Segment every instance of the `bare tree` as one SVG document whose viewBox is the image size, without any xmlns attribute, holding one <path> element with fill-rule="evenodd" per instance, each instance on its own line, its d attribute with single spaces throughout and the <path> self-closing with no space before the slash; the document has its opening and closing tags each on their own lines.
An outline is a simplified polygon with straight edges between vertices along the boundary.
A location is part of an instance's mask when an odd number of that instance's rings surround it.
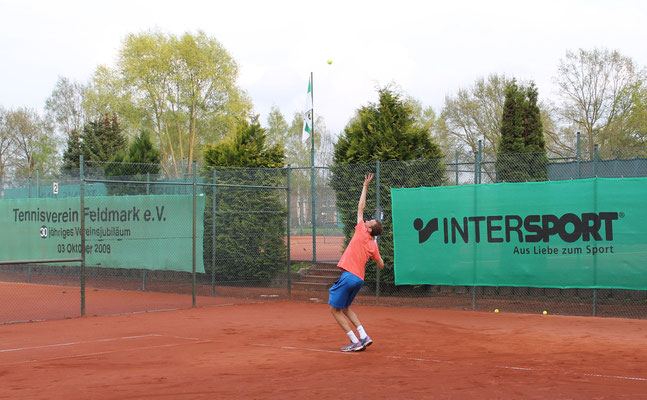
<svg viewBox="0 0 647 400">
<path fill-rule="evenodd" d="M 502 114 L 506 86 L 512 81 L 504 75 L 491 74 L 486 78 L 477 79 L 474 85 L 468 88 L 461 88 L 455 96 L 446 96 L 444 108 L 441 113 L 442 120 L 438 128 L 442 130 L 442 134 L 455 138 L 461 147 L 462 152 L 472 154 L 478 151 L 478 141 L 483 140 L 483 151 L 487 154 L 495 154 L 499 140 Z"/>
<path fill-rule="evenodd" d="M 15 139 L 12 129 L 11 131 L 8 121 L 9 111 L 0 105 L 0 198 L 4 198 L 4 191 L 3 193 L 5 178 L 8 170 L 11 166 L 14 160 L 16 147 L 15 144 Z"/>
<path fill-rule="evenodd" d="M 635 94 L 640 91 L 645 79 L 645 72 L 639 70 L 631 58 L 621 55 L 617 50 L 595 49 L 589 51 L 582 49 L 575 51 L 567 51 L 565 58 L 561 59 L 558 68 L 557 75 L 554 80 L 558 88 L 558 94 L 561 98 L 560 113 L 564 123 L 571 126 L 571 131 L 580 130 L 584 136 L 589 155 L 592 158 L 595 144 L 602 145 L 612 143 L 615 136 L 628 134 L 623 129 L 625 122 L 631 115 Z"/>
<path fill-rule="evenodd" d="M 19 109 L 6 111 L 6 123 L 3 130 L 6 130 L 8 136 L 12 142 L 11 149 L 11 164 L 14 170 L 15 174 L 30 177 L 34 176 L 37 170 L 47 173 L 53 172 L 56 168 L 56 140 L 49 135 L 49 129 L 40 116 L 35 110 L 26 108 L 17 108 Z"/>
<path fill-rule="evenodd" d="M 497 152 L 500 138 L 503 109 L 506 88 L 513 80 L 503 75 L 492 74 L 485 78 L 477 79 L 473 86 L 466 88 L 461 88 L 455 96 L 446 96 L 445 104 L 435 127 L 435 135 L 444 139 L 440 142 L 451 143 L 459 152 L 462 159 L 472 160 L 474 153 L 478 152 L 479 140 L 483 141 L 483 154 L 493 157 Z M 538 101 L 540 116 L 546 138 L 546 149 L 549 154 L 558 155 L 568 153 L 568 140 L 558 134 L 558 130 L 555 123 L 555 107 L 544 101 Z M 522 85 L 528 86 L 529 82 L 518 81 Z"/>
<path fill-rule="evenodd" d="M 52 120 L 58 130 L 67 138 L 72 131 L 80 132 L 86 120 L 86 114 L 84 110 L 84 102 L 88 87 L 78 82 L 73 82 L 64 77 L 59 77 L 55 87 L 50 96 L 46 101 L 45 108 L 48 118 Z"/>
<path fill-rule="evenodd" d="M 446 156 L 453 155 L 458 146 L 458 140 L 457 136 L 449 134 L 449 130 L 445 127 L 445 122 L 442 118 L 438 117 L 436 113 L 431 106 L 424 107 L 420 101 L 412 97 L 408 97 L 407 102 L 413 107 L 415 120 L 414 124 L 427 131 L 432 140 L 440 146 L 442 153 Z"/>
</svg>

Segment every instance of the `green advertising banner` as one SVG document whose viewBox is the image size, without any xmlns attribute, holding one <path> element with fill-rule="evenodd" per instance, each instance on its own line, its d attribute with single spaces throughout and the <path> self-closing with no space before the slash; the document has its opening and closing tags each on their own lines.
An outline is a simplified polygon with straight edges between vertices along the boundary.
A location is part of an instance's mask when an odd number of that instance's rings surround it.
<svg viewBox="0 0 647 400">
<path fill-rule="evenodd" d="M 159 270 L 192 271 L 192 246 L 193 196 L 114 196 L 110 197 L 86 197 L 85 205 L 86 265 L 110 268 L 130 268 Z M 81 256 L 80 198 L 56 199 L 0 199 L 0 257 L 3 261 L 76 258 Z M 198 242 L 197 249 L 196 271 L 204 272 L 202 245 Z M 197 216 L 201 222 L 205 205 L 204 195 L 197 198 Z M 203 237 L 203 224 L 198 222 L 196 235 L 199 239 Z"/>
<path fill-rule="evenodd" d="M 395 284 L 413 284 L 582 288 L 596 288 L 647 289 L 647 178 L 597 179 L 527 183 L 513 183 L 391 190 L 394 237 Z"/>
</svg>

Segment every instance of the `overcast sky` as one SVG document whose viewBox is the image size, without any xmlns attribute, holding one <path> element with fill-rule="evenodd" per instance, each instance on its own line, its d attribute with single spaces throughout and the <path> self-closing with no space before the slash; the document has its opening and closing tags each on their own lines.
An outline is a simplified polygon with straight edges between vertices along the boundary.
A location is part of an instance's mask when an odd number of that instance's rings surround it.
<svg viewBox="0 0 647 400">
<path fill-rule="evenodd" d="M 455 0 L 442 2 L 399 0 L 379 1 L 333 0 L 305 1 L 257 0 L 203 1 L 188 0 L 34 1 L 0 0 L 0 105 L 7 107 L 31 107 L 41 112 L 59 76 L 86 83 L 100 64 L 112 66 L 125 35 L 155 29 L 174 34 L 202 30 L 219 41 L 240 65 L 239 85 L 250 95 L 257 113 L 265 125 L 270 107 L 277 105 L 290 122 L 294 111 L 303 111 L 309 73 L 314 72 L 314 113 L 324 117 L 329 130 L 336 134 L 342 130 L 357 108 L 377 100 L 376 87 L 394 82 L 405 92 L 440 113 L 446 95 L 471 86 L 476 79 L 495 73 L 537 82 L 540 98 L 554 98 L 553 78 L 559 62 L 567 50 L 602 48 L 616 49 L 642 67 L 647 66 L 647 1 L 550 1 Z"/>
</svg>

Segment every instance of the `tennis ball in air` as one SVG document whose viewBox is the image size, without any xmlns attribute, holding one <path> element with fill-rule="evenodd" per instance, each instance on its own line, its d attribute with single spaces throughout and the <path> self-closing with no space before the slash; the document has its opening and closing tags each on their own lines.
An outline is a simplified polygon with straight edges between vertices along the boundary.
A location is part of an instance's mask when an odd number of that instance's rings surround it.
<svg viewBox="0 0 647 400">
<path fill-rule="evenodd" d="M 543 315 L 547 315 L 548 313 L 548 312 L 544 310 L 543 313 Z"/>
<path fill-rule="evenodd" d="M 499 309 L 495 309 L 494 312 L 497 313 L 499 312 Z"/>
<path fill-rule="evenodd" d="M 332 60 L 329 59 L 327 62 L 329 65 L 332 64 Z"/>
</svg>

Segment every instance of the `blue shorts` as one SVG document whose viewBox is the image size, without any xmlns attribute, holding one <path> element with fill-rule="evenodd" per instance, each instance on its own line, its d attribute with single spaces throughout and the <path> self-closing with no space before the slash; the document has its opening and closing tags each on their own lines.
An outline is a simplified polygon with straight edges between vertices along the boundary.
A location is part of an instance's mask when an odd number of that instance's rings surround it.
<svg viewBox="0 0 647 400">
<path fill-rule="evenodd" d="M 341 276 L 329 290 L 329 299 L 328 304 L 338 309 L 344 309 L 350 306 L 359 291 L 363 285 L 363 280 L 350 272 L 344 271 Z"/>
</svg>

